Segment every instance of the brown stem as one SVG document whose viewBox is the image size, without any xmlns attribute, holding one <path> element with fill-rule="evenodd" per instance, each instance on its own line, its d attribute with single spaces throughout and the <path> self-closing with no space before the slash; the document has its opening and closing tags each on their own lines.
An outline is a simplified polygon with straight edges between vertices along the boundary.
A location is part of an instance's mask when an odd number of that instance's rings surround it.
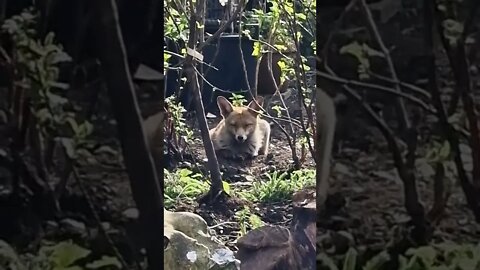
<svg viewBox="0 0 480 270">
<path fill-rule="evenodd" d="M 480 131 L 478 125 L 478 114 L 476 110 L 473 95 L 469 67 L 465 50 L 465 40 L 468 29 L 470 29 L 473 22 L 473 17 L 478 7 L 478 1 L 474 1 L 477 3 L 472 6 L 472 11 L 470 14 L 470 18 L 465 22 L 469 24 L 464 26 L 464 30 L 461 37 L 457 41 L 456 46 L 451 46 L 443 34 L 440 34 L 443 46 L 449 56 L 449 60 L 453 71 L 456 83 L 456 92 L 459 93 L 463 103 L 470 130 L 470 134 L 469 142 L 472 149 L 473 169 L 473 186 L 480 192 Z M 437 21 L 442 18 L 440 11 L 436 7 L 433 19 L 436 20 L 436 24 L 439 33 L 443 33 L 443 25 Z"/>
<path fill-rule="evenodd" d="M 477 222 L 480 222 L 480 204 L 478 200 L 478 197 L 473 186 L 470 182 L 467 174 L 465 170 L 459 147 L 459 141 L 458 134 L 448 121 L 448 117 L 443 104 L 437 82 L 437 75 L 435 67 L 434 42 L 433 36 L 435 28 L 438 32 L 442 27 L 437 26 L 438 23 L 435 18 L 436 12 L 436 0 L 425 0 L 424 5 L 424 14 L 426 29 L 425 37 L 426 37 L 427 50 L 430 54 L 429 69 L 429 80 L 428 87 L 432 95 L 433 103 L 436 108 L 440 126 L 443 130 L 445 139 L 449 142 L 455 162 L 460 183 L 465 194 L 466 199 L 476 218 Z M 449 46 L 448 43 L 443 42 L 444 46 Z"/>
<path fill-rule="evenodd" d="M 435 169 L 434 184 L 434 203 L 428 214 L 429 219 L 432 223 L 438 221 L 441 216 L 444 212 L 447 201 L 445 191 L 445 170 L 444 165 L 439 161 Z"/>
<path fill-rule="evenodd" d="M 365 0 L 360 0 L 361 5 L 370 28 L 373 35 L 381 50 L 384 55 L 393 81 L 398 82 L 399 80 L 388 49 L 386 47 L 382 39 L 377 26 L 374 20 L 370 10 Z M 405 130 L 410 129 L 411 124 L 410 123 L 403 99 L 399 98 L 397 100 L 397 107 L 400 117 L 400 126 L 402 127 L 401 131 Z M 398 83 L 396 83 L 395 88 L 398 93 L 402 91 Z"/>
<path fill-rule="evenodd" d="M 193 93 L 197 119 L 199 123 L 201 134 L 205 149 L 207 158 L 208 160 L 207 165 L 210 172 L 211 180 L 211 185 L 209 195 L 210 200 L 215 200 L 223 191 L 223 186 L 218 162 L 209 133 L 207 122 L 205 116 L 205 111 L 202 100 L 198 78 L 194 67 L 195 63 L 192 55 L 187 55 L 185 62 L 185 70 L 188 79 L 189 87 Z M 192 9 L 189 25 L 190 32 L 187 47 L 193 50 L 195 50 L 198 35 L 197 22 L 197 17 L 193 9 L 193 4 L 190 0 L 190 5 Z"/>
</svg>

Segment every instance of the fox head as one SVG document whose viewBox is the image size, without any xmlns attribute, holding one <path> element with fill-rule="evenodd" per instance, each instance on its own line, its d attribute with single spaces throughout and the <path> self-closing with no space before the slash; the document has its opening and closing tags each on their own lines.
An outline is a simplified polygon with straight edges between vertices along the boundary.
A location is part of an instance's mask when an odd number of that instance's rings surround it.
<svg viewBox="0 0 480 270">
<path fill-rule="evenodd" d="M 227 130 L 234 138 L 237 142 L 242 143 L 246 141 L 253 133 L 257 127 L 258 117 L 264 100 L 262 97 L 258 97 L 253 100 L 246 106 L 233 106 L 225 97 L 219 96 L 217 99 L 217 103 L 221 114 L 225 121 L 225 127 Z"/>
</svg>

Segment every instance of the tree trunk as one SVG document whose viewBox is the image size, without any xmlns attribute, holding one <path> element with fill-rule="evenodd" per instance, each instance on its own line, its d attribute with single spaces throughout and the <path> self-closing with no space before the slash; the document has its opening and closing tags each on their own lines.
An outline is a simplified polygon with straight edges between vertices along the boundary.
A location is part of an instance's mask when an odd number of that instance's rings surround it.
<svg viewBox="0 0 480 270">
<path fill-rule="evenodd" d="M 147 148 L 146 140 L 143 133 L 140 112 L 137 102 L 131 77 L 128 66 L 126 53 L 121 32 L 115 0 L 94 0 L 97 23 L 96 34 L 99 57 L 108 89 L 108 94 L 113 108 L 113 112 L 117 123 L 117 128 L 133 195 L 135 201 L 140 213 L 140 219 L 147 235 L 146 246 L 149 269 L 155 270 L 163 268 L 163 259 L 160 255 L 163 248 L 163 203 L 161 195 L 161 187 L 158 181 L 152 158 Z"/>
</svg>

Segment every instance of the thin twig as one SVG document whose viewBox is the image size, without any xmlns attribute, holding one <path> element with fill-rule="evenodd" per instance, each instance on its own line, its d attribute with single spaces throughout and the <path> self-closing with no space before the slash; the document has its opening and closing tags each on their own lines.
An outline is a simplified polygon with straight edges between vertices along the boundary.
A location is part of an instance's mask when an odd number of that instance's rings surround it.
<svg viewBox="0 0 480 270">
<path fill-rule="evenodd" d="M 321 77 L 328 80 L 345 85 L 352 86 L 360 87 L 383 92 L 388 94 L 402 97 L 421 107 L 427 111 L 434 114 L 436 113 L 435 109 L 431 106 L 420 99 L 405 93 L 399 92 L 395 89 L 379 85 L 367 83 L 359 81 L 352 80 L 346 79 L 339 77 L 334 76 L 324 72 L 318 71 L 315 73 Z"/>
<path fill-rule="evenodd" d="M 413 92 L 413 93 L 421 95 L 426 98 L 429 99 L 431 98 L 431 94 L 426 90 L 412 84 L 406 82 L 400 81 L 395 81 L 391 78 L 386 77 L 379 74 L 377 74 L 369 70 L 369 74 L 373 77 L 384 81 L 393 84 L 399 84 L 400 86 L 405 88 Z"/>
<path fill-rule="evenodd" d="M 382 39 L 376 24 L 373 18 L 373 16 L 365 0 L 360 0 L 360 4 L 364 12 L 370 28 L 373 35 L 385 58 L 393 81 L 398 82 L 399 80 L 389 52 Z M 399 108 L 399 112 L 401 117 L 401 124 L 404 129 L 408 130 L 411 126 L 405 106 L 402 99 L 397 99 L 397 104 Z M 401 88 L 400 88 L 398 83 L 396 83 L 395 88 L 398 92 L 402 92 Z"/>
</svg>

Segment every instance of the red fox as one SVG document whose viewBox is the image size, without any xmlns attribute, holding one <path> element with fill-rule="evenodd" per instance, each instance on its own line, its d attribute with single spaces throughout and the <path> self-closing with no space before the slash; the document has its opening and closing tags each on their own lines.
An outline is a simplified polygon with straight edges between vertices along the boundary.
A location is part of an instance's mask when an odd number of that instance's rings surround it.
<svg viewBox="0 0 480 270">
<path fill-rule="evenodd" d="M 217 104 L 223 119 L 217 126 L 209 131 L 215 150 L 227 157 L 240 158 L 251 157 L 255 157 L 259 155 L 268 155 L 271 129 L 269 123 L 265 120 L 260 118 L 259 115 L 264 100 L 261 96 L 250 102 L 247 106 L 233 106 L 225 97 L 219 96 L 217 99 Z"/>
<path fill-rule="evenodd" d="M 316 199 L 317 205 L 317 211 L 322 207 L 326 200 L 328 195 L 332 148 L 333 146 L 337 119 L 336 114 L 335 104 L 332 98 L 321 89 L 316 89 L 316 134 L 315 139 L 316 159 L 317 195 Z"/>
<path fill-rule="evenodd" d="M 146 137 L 146 141 L 151 153 L 155 166 L 157 170 L 162 168 L 163 164 L 162 160 L 163 152 L 164 121 L 165 115 L 165 111 L 162 111 L 150 116 L 143 121 L 143 132 Z"/>
</svg>

